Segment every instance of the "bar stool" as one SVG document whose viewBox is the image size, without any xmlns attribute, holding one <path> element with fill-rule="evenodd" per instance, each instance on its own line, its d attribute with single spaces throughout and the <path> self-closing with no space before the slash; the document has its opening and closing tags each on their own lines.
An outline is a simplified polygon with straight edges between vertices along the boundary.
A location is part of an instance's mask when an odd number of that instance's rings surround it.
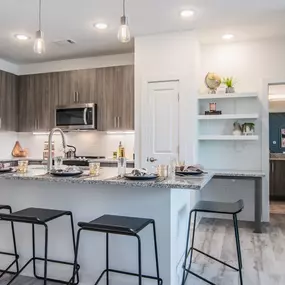
<svg viewBox="0 0 285 285">
<path fill-rule="evenodd" d="M 55 210 L 51 209 L 35 208 L 27 208 L 10 214 L 0 214 L 0 219 L 6 221 L 24 223 L 32 224 L 32 232 L 33 256 L 12 278 L 7 285 L 11 284 L 29 264 L 33 261 L 33 272 L 35 277 L 44 281 L 43 284 L 46 285 L 47 281 L 51 281 L 66 284 L 68 284 L 70 281 L 59 280 L 47 277 L 47 263 L 49 262 L 67 265 L 75 265 L 73 263 L 51 259 L 48 259 L 48 227 L 47 222 L 48 222 L 65 215 L 70 216 L 73 244 L 73 249 L 75 253 L 75 237 L 73 219 L 72 213 L 69 211 Z M 45 243 L 44 258 L 36 257 L 35 246 L 35 225 L 42 225 L 45 229 Z M 44 276 L 37 275 L 36 268 L 36 260 L 44 261 Z M 79 266 L 78 264 L 75 270 L 76 272 L 77 282 L 73 284 L 79 284 L 78 272 Z M 74 281 L 74 275 L 70 278 Z"/>
<path fill-rule="evenodd" d="M 14 253 L 2 252 L 1 250 L 0 253 L 2 255 L 13 256 L 14 258 L 14 260 L 10 263 L 6 269 L 0 269 L 1 275 L 0 273 L 0 278 L 5 274 L 7 273 L 12 274 L 17 274 L 15 273 L 20 271 L 19 270 L 19 266 L 18 262 L 19 256 L 17 252 L 16 242 L 15 235 L 14 226 L 13 222 L 11 222 L 11 226 L 12 236 L 13 243 Z M 10 214 L 11 212 L 12 214 L 12 210 L 10 206 L 6 205 L 0 205 L 0 210 L 8 210 Z M 15 264 L 16 266 L 16 272 L 11 271 L 10 272 L 10 268 Z"/>
<path fill-rule="evenodd" d="M 201 201 L 197 203 L 191 211 L 189 217 L 187 236 L 185 254 L 183 266 L 183 272 L 182 285 L 185 285 L 189 273 L 204 281 L 208 284 L 215 285 L 215 284 L 201 276 L 191 271 L 191 267 L 193 254 L 193 250 L 208 257 L 214 260 L 239 272 L 240 285 L 243 285 L 242 272 L 242 260 L 239 233 L 237 215 L 239 213 L 243 210 L 244 206 L 243 200 L 240 200 L 234 203 L 227 203 L 207 201 Z M 196 226 L 196 220 L 198 212 L 211 213 L 224 214 L 233 215 L 233 221 L 235 234 L 236 246 L 238 262 L 238 268 L 232 266 L 216 258 L 205 253 L 194 247 L 195 232 Z M 188 249 L 191 221 L 192 213 L 194 213 L 194 221 L 192 237 L 191 246 L 189 250 Z M 190 262 L 188 267 L 186 269 L 186 263 L 190 253 Z"/>
<path fill-rule="evenodd" d="M 142 279 L 145 278 L 149 279 L 156 280 L 158 285 L 162 285 L 163 282 L 159 275 L 159 267 L 156 234 L 155 221 L 152 219 L 141 218 L 131 217 L 112 215 L 104 215 L 90 222 L 79 222 L 78 225 L 80 228 L 77 235 L 76 251 L 74 265 L 74 272 L 73 277 L 74 277 L 77 264 L 77 260 L 80 241 L 80 235 L 82 231 L 92 231 L 106 233 L 106 268 L 101 274 L 94 285 L 98 285 L 100 281 L 106 272 L 106 284 L 109 285 L 109 272 L 117 273 L 122 274 L 133 276 L 137 276 L 139 281 L 139 285 L 142 285 Z M 123 235 L 136 237 L 138 242 L 138 274 L 109 268 L 109 234 Z M 156 277 L 142 274 L 141 246 L 141 240 L 138 233 L 150 224 L 152 224 L 153 228 L 153 235 L 155 255 L 156 265 L 156 271 L 157 275 Z"/>
</svg>

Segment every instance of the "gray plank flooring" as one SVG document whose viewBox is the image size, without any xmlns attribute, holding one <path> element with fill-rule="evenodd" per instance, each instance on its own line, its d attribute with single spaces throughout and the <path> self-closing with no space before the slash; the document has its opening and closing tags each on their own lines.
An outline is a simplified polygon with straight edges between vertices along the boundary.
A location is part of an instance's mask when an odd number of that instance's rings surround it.
<svg viewBox="0 0 285 285">
<path fill-rule="evenodd" d="M 271 224 L 264 227 L 264 234 L 256 234 L 252 233 L 252 224 L 245 222 L 240 222 L 239 225 L 244 268 L 243 272 L 245 285 L 285 285 L 285 215 L 271 214 Z M 231 220 L 207 219 L 203 219 L 200 224 L 196 233 L 195 243 L 195 247 L 199 248 L 205 252 L 236 266 L 236 254 L 234 233 Z M 202 275 L 218 285 L 239 285 L 238 274 L 230 269 L 218 264 L 214 261 L 195 253 L 193 261 L 193 271 Z M 12 285 L 42 285 L 42 281 L 27 277 L 21 276 Z M 187 285 L 203 285 L 207 284 L 190 275 L 188 276 Z M 0 285 L 6 285 L 10 276 L 5 276 L 0 281 Z M 56 283 L 49 283 L 49 285 L 53 285 Z"/>
</svg>

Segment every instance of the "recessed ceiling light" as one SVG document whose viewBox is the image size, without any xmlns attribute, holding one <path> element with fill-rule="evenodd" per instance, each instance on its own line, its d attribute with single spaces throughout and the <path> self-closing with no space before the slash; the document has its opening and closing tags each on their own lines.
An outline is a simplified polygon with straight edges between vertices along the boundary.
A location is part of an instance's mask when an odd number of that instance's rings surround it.
<svg viewBox="0 0 285 285">
<path fill-rule="evenodd" d="M 194 11 L 192 10 L 183 10 L 182 12 L 181 10 L 180 16 L 184 18 L 188 18 L 193 16 L 194 15 Z"/>
<path fill-rule="evenodd" d="M 107 29 L 108 25 L 105 23 L 98 23 L 94 24 L 94 27 L 100 30 L 102 30 Z"/>
<path fill-rule="evenodd" d="M 15 38 L 19 40 L 24 40 L 22 41 L 30 39 L 30 37 L 26 35 L 22 34 L 17 34 L 16 33 Z"/>
<path fill-rule="evenodd" d="M 226 34 L 221 37 L 225 40 L 229 40 L 234 38 L 234 35 L 230 34 Z"/>
</svg>

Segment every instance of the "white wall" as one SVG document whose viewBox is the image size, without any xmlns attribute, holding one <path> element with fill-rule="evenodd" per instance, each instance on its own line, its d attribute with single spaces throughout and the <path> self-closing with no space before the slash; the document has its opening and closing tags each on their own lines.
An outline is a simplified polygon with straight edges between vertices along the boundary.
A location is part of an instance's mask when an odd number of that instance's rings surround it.
<svg viewBox="0 0 285 285">
<path fill-rule="evenodd" d="M 17 74 L 18 74 L 18 67 L 17 65 L 4 60 L 0 58 L 0 70 L 2 70 L 10 73 Z"/>
<path fill-rule="evenodd" d="M 125 148 L 126 154 L 127 159 L 133 159 L 134 143 L 134 134 L 107 134 L 104 132 L 89 131 L 91 132 L 75 132 L 67 133 L 66 136 L 67 144 L 74 145 L 77 149 L 77 155 L 82 156 L 104 156 L 111 159 L 113 151 L 117 151 L 120 140 Z M 18 138 L 23 148 L 27 148 L 29 153 L 29 157 L 32 158 L 38 159 L 43 157 L 44 142 L 48 140 L 48 135 L 34 135 L 30 133 L 19 133 Z M 60 135 L 54 135 L 54 137 L 56 152 L 58 155 L 62 154 L 62 144 Z"/>
<path fill-rule="evenodd" d="M 209 45 L 201 45 L 201 56 L 202 62 L 200 78 L 200 90 L 205 91 L 203 80 L 207 72 L 212 71 L 222 76 L 233 76 L 237 79 L 236 92 L 258 92 L 261 106 L 262 126 L 262 131 L 259 142 L 257 146 L 260 150 L 262 157 L 262 161 L 258 160 L 256 166 L 260 165 L 260 169 L 267 174 L 263 184 L 264 195 L 263 196 L 263 216 L 264 220 L 268 220 L 269 216 L 268 209 L 268 138 L 268 90 L 266 90 L 266 82 L 284 83 L 285 73 L 285 39 L 265 39 L 267 40 L 250 41 L 237 43 L 233 43 Z M 214 199 L 233 200 L 237 199 L 236 193 L 239 193 L 239 197 L 244 199 L 245 203 L 245 209 L 242 218 L 252 220 L 253 216 L 252 206 L 253 202 L 253 188 L 250 182 L 237 182 L 230 183 L 226 181 L 219 181 L 209 185 L 203 192 L 202 199 Z M 250 155 L 244 161 L 244 167 L 248 167 L 248 160 L 252 164 L 253 157 Z M 228 153 L 222 153 L 221 158 L 225 157 Z"/>
<path fill-rule="evenodd" d="M 18 66 L 18 75 L 31 74 L 43 73 L 52 72 L 56 72 L 81 69 L 98 68 L 110 66 L 130 65 L 134 63 L 134 56 L 131 52 L 127 54 L 122 54 L 103 56 L 84 58 L 65 60 L 55 61 L 40 63 L 21 65 Z"/>
<path fill-rule="evenodd" d="M 0 158 L 3 159 L 10 159 L 11 157 L 11 153 L 16 141 L 17 141 L 17 133 L 13 132 L 0 132 Z"/>
<path fill-rule="evenodd" d="M 197 103 L 196 101 L 198 89 L 199 55 L 199 44 L 193 32 L 181 32 L 179 33 L 172 33 L 141 37 L 135 39 L 135 115 L 136 145 L 137 163 L 140 165 L 141 160 L 146 158 L 138 157 L 141 152 L 141 140 L 142 112 L 148 112 L 142 102 L 143 90 L 148 81 L 157 81 L 179 79 L 180 91 L 180 116 L 179 120 L 180 134 L 180 158 L 190 163 L 196 162 L 196 118 L 194 114 L 197 114 Z"/>
</svg>

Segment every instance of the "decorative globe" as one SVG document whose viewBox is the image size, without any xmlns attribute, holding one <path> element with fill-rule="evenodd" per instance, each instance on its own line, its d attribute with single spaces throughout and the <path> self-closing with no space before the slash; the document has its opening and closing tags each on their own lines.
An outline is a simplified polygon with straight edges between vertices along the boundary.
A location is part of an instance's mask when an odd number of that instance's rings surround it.
<svg viewBox="0 0 285 285">
<path fill-rule="evenodd" d="M 209 93 L 211 94 L 215 94 L 218 87 L 220 86 L 221 82 L 221 78 L 217 74 L 209 72 L 206 76 L 205 79 L 205 83 L 206 85 L 209 89 Z"/>
</svg>

